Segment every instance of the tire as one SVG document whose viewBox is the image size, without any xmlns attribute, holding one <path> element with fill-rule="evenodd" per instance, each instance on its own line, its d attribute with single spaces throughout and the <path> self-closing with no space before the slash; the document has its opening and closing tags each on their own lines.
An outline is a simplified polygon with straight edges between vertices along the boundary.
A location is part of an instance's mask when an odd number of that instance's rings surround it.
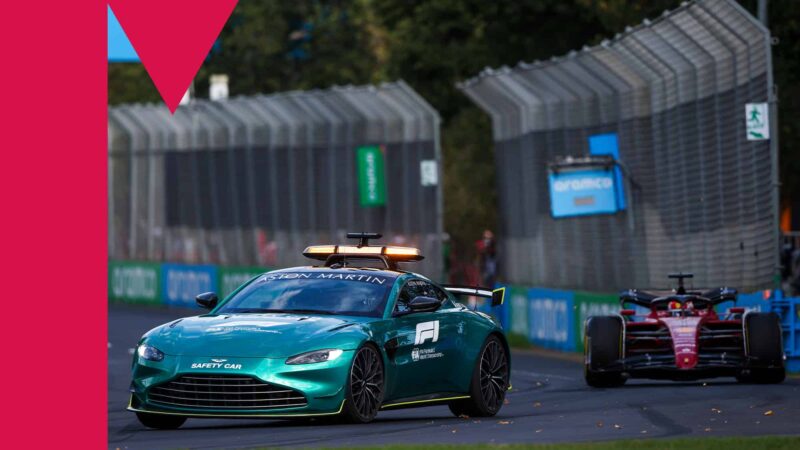
<svg viewBox="0 0 800 450">
<path fill-rule="evenodd" d="M 470 384 L 470 398 L 451 402 L 448 405 L 452 413 L 457 416 L 482 417 L 490 417 L 496 415 L 503 406 L 509 383 L 509 355 L 502 341 L 496 335 L 490 335 L 483 344 L 476 360 Z"/>
<path fill-rule="evenodd" d="M 341 418 L 350 423 L 367 423 L 372 421 L 376 416 L 382 404 L 384 393 L 384 383 L 385 379 L 383 363 L 380 353 L 374 346 L 368 344 L 361 347 L 353 358 L 345 389 L 345 401 L 341 415 Z"/>
<path fill-rule="evenodd" d="M 621 341 L 624 337 L 620 318 L 615 316 L 593 316 L 586 321 L 584 353 L 585 358 L 584 371 L 585 381 L 589 386 L 597 388 L 605 388 L 621 386 L 627 381 L 620 370 L 607 370 L 608 366 L 618 365 L 621 358 Z"/>
<path fill-rule="evenodd" d="M 785 378 L 785 370 L 783 362 L 783 353 L 782 332 L 778 315 L 772 311 L 768 313 L 748 313 L 745 317 L 746 342 L 745 342 L 748 358 L 749 374 L 736 377 L 742 382 L 752 382 L 762 384 L 771 384 L 783 382 Z"/>
<path fill-rule="evenodd" d="M 186 417 L 161 414 L 154 414 L 139 412 L 136 413 L 138 419 L 141 424 L 149 428 L 165 430 L 177 429 L 184 424 L 187 418 Z"/>
</svg>

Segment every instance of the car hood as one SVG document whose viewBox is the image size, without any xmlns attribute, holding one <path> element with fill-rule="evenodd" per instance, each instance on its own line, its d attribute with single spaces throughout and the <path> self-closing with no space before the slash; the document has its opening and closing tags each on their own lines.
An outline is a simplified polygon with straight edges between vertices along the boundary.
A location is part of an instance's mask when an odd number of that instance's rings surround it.
<svg viewBox="0 0 800 450">
<path fill-rule="evenodd" d="M 366 332 L 362 324 L 368 320 L 358 317 L 335 317 L 287 314 L 233 314 L 231 315 L 200 316 L 185 318 L 160 326 L 145 335 L 146 341 L 168 355 L 285 358 L 307 351 L 325 348 L 339 348 L 345 350 L 357 348 Z"/>
</svg>

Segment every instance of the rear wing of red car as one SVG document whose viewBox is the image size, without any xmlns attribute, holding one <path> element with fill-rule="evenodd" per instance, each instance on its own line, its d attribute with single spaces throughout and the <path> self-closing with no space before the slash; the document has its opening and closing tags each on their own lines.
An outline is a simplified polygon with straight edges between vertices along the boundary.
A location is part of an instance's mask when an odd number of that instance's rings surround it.
<svg viewBox="0 0 800 450">
<path fill-rule="evenodd" d="M 620 303 L 623 307 L 626 303 L 631 303 L 648 308 L 652 306 L 654 302 L 661 302 L 673 300 L 680 300 L 682 299 L 674 294 L 669 294 L 661 296 L 634 289 L 629 289 L 619 293 Z M 723 287 L 708 290 L 704 292 L 696 291 L 688 291 L 680 297 L 687 299 L 695 299 L 709 302 L 714 305 L 728 301 L 736 302 L 738 294 L 738 292 L 735 288 Z"/>
<path fill-rule="evenodd" d="M 494 290 L 488 288 L 471 286 L 449 285 L 444 285 L 443 288 L 449 292 L 458 295 L 463 295 L 479 297 L 480 298 L 491 299 L 491 306 L 501 306 L 504 302 L 505 292 L 505 286 Z"/>
</svg>

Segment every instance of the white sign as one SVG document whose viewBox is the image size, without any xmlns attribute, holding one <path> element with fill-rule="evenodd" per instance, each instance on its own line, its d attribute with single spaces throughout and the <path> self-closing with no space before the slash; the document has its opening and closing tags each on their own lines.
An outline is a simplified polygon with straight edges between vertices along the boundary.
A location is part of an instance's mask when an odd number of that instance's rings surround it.
<svg viewBox="0 0 800 450">
<path fill-rule="evenodd" d="M 229 94 L 228 82 L 229 80 L 228 76 L 223 74 L 219 74 L 210 76 L 209 91 L 209 100 L 215 101 L 224 100 L 228 98 Z"/>
<path fill-rule="evenodd" d="M 438 168 L 436 160 L 423 160 L 420 162 L 420 166 L 421 186 L 436 186 L 438 183 Z"/>
<path fill-rule="evenodd" d="M 748 103 L 746 106 L 746 117 L 747 139 L 750 140 L 765 140 L 770 138 L 769 128 L 768 103 Z"/>
</svg>

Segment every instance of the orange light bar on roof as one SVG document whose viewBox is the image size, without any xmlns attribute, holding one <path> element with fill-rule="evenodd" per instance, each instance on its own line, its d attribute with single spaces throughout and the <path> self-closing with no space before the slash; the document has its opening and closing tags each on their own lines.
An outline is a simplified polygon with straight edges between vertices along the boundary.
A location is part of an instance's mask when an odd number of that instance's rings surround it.
<svg viewBox="0 0 800 450">
<path fill-rule="evenodd" d="M 379 256 L 383 256 L 390 260 L 401 261 L 417 261 L 423 259 L 419 249 L 408 247 L 386 246 L 364 246 L 362 247 L 350 245 L 316 245 L 307 247 L 303 252 L 303 255 L 312 259 L 325 260 L 332 255 L 350 255 L 357 256 L 362 255 L 366 256 L 370 255 Z"/>
<path fill-rule="evenodd" d="M 377 246 L 366 246 L 362 247 L 347 245 L 339 245 L 336 253 L 341 254 L 352 254 L 356 255 L 360 254 L 367 255 L 381 255 L 383 247 Z"/>
<path fill-rule="evenodd" d="M 336 253 L 336 245 L 317 245 L 315 246 L 310 246 L 305 249 L 303 253 L 318 254 L 323 254 L 327 255 L 331 254 Z"/>
<path fill-rule="evenodd" d="M 402 247 L 388 246 L 384 248 L 384 254 L 388 256 L 395 257 L 419 257 L 420 253 L 419 249 L 415 248 L 407 247 Z"/>
</svg>

